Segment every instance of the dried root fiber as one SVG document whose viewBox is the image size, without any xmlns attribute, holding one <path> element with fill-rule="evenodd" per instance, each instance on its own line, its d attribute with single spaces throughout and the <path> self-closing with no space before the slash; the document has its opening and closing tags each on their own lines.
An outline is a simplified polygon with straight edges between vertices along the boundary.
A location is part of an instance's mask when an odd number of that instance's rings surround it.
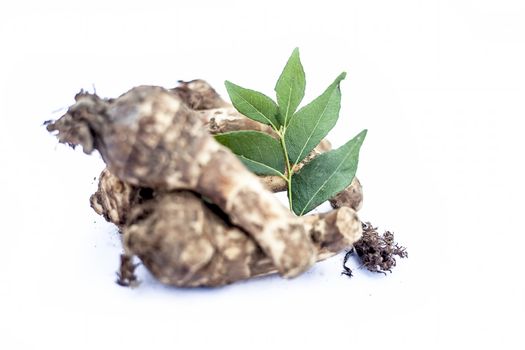
<svg viewBox="0 0 525 350">
<path fill-rule="evenodd" d="M 378 232 L 376 226 L 375 228 L 368 222 L 362 224 L 363 234 L 361 239 L 354 243 L 353 248 L 346 253 L 343 264 L 344 271 L 342 273 L 350 277 L 352 276 L 352 270 L 345 265 L 350 256 L 355 251 L 361 262 L 361 266 L 365 268 L 369 271 L 386 274 L 387 271 L 392 273 L 392 268 L 396 266 L 396 255 L 400 258 L 407 258 L 408 254 L 405 247 L 400 246 L 394 240 L 394 233 L 387 231 L 382 234 Z"/>
</svg>

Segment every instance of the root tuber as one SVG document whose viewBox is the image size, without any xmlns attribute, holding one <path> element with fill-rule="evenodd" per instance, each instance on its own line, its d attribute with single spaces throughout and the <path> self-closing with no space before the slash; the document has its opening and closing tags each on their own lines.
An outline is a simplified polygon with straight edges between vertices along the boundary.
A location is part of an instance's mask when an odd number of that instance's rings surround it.
<svg viewBox="0 0 525 350">
<path fill-rule="evenodd" d="M 177 95 L 188 107 L 194 110 L 207 110 L 224 107 L 230 107 L 231 105 L 220 97 L 220 95 L 205 81 L 201 79 L 197 79 L 190 81 L 179 81 L 179 85 L 175 88 L 169 90 Z"/>
<path fill-rule="evenodd" d="M 216 286 L 244 279 L 277 272 L 276 267 L 268 257 L 247 234 L 224 219 L 224 214 L 218 207 L 208 204 L 195 194 L 188 191 L 179 191 L 165 192 L 159 195 L 154 194 L 149 190 L 124 183 L 105 169 L 99 177 L 99 189 L 91 198 L 92 206 L 96 212 L 117 225 L 122 229 L 127 259 L 122 260 L 119 275 L 127 276 L 127 280 L 133 279 L 129 273 L 130 256 L 137 255 L 148 269 L 163 283 L 181 286 Z M 299 218 L 315 248 L 317 262 L 340 252 L 354 243 L 361 237 L 361 225 L 354 210 L 346 207 L 324 214 L 310 215 Z M 119 284 L 128 283 L 119 278 Z M 112 186 L 121 190 L 116 192 Z M 231 252 L 237 252 L 234 257 Z M 140 194 L 146 192 L 147 196 Z"/>
<path fill-rule="evenodd" d="M 133 208 L 127 225 L 123 231 L 123 240 L 127 254 L 136 254 L 147 268 L 163 283 L 181 287 L 216 286 L 232 283 L 236 281 L 277 272 L 276 267 L 272 261 L 244 231 L 224 221 L 216 207 L 210 207 L 195 194 L 187 191 L 172 191 L 160 195 Z M 326 214 L 301 217 L 301 223 L 308 235 L 306 239 L 315 247 L 315 260 L 325 259 L 341 251 L 355 242 L 361 237 L 361 224 L 355 212 L 349 208 L 342 208 Z"/>
<path fill-rule="evenodd" d="M 100 174 L 98 191 L 90 198 L 91 205 L 96 212 L 119 227 L 124 246 L 117 283 L 128 286 L 138 284 L 132 256 L 138 256 L 146 268 L 163 283 L 181 287 L 218 286 L 275 272 L 287 277 L 297 276 L 317 261 L 325 259 L 353 246 L 369 270 L 385 272 L 395 265 L 394 254 L 405 258 L 406 250 L 393 242 L 393 235 L 388 232 L 381 238 L 370 224 L 361 224 L 356 213 L 362 206 L 362 187 L 357 178 L 344 190 L 329 200 L 334 209 L 328 213 L 295 217 L 271 193 L 286 190 L 285 180 L 276 176 L 256 176 L 246 169 L 236 156 L 213 139 L 212 134 L 241 130 L 257 130 L 276 136 L 271 128 L 243 116 L 219 96 L 209 84 L 202 80 L 188 81 L 171 90 L 150 86 L 136 87 L 116 99 L 103 99 L 96 95 L 82 92 L 75 97 L 76 103 L 58 120 L 47 124 L 48 131 L 55 131 L 59 141 L 74 146 L 81 145 L 86 154 L 98 150 L 108 167 Z M 331 149 L 330 143 L 324 139 L 296 168 L 299 169 L 318 155 Z"/>
<path fill-rule="evenodd" d="M 298 219 L 286 209 L 230 151 L 218 144 L 204 128 L 202 123 L 177 95 L 159 87 L 142 86 L 133 89 L 114 100 L 103 100 L 94 94 L 84 93 L 76 95 L 76 102 L 63 117 L 47 126 L 49 131 L 58 131 L 57 136 L 60 142 L 72 145 L 82 145 L 84 152 L 89 153 L 96 149 L 100 152 L 110 172 L 123 181 L 136 186 L 152 188 L 163 191 L 186 189 L 194 191 L 210 199 L 228 215 L 231 221 L 251 235 L 269 257 L 283 276 L 288 277 L 296 276 L 311 266 L 315 259 L 315 250 Z"/>
</svg>

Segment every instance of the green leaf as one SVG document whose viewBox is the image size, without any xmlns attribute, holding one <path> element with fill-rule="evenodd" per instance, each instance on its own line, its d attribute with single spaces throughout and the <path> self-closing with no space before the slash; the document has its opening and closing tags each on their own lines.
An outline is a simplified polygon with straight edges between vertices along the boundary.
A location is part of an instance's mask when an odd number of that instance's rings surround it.
<svg viewBox="0 0 525 350">
<path fill-rule="evenodd" d="M 276 84 L 275 89 L 280 112 L 280 125 L 286 126 L 302 100 L 304 96 L 305 87 L 306 83 L 305 78 L 305 74 L 300 60 L 298 47 L 294 50 L 282 72 Z"/>
<path fill-rule="evenodd" d="M 278 175 L 283 176 L 285 165 L 283 152 L 279 142 L 267 134 L 255 131 L 236 131 L 215 135 L 215 139 L 223 145 L 229 148 L 232 152 L 238 156 L 248 169 L 259 175 Z"/>
<path fill-rule="evenodd" d="M 289 158 L 291 163 L 295 165 L 305 158 L 321 141 L 335 125 L 339 115 L 341 98 L 340 83 L 345 77 L 346 73 L 342 72 L 335 80 L 322 94 L 310 103 L 302 108 L 295 114 L 286 130 L 285 139 Z"/>
<path fill-rule="evenodd" d="M 333 196 L 349 186 L 353 179 L 357 170 L 360 148 L 366 136 L 367 130 L 364 130 L 351 140 L 339 148 L 319 155 L 306 165 L 297 173 L 292 176 L 292 182 L 291 187 L 293 203 L 293 211 L 298 215 L 302 215 L 307 213 Z"/>
<path fill-rule="evenodd" d="M 259 92 L 243 88 L 226 80 L 225 85 L 233 105 L 239 112 L 249 118 L 264 124 L 271 125 L 276 131 L 279 124 L 277 118 L 279 112 L 277 104 L 269 97 Z"/>
</svg>

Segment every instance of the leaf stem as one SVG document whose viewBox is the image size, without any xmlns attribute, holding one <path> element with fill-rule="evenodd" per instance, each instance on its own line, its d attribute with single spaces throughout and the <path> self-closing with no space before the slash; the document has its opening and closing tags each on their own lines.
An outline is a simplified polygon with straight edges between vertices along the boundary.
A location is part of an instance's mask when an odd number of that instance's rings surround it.
<svg viewBox="0 0 525 350">
<path fill-rule="evenodd" d="M 291 175 L 287 180 L 288 189 L 287 191 L 289 202 L 289 207 L 291 212 L 294 213 L 293 209 L 293 205 L 291 183 L 291 179 L 292 181 Z"/>
<path fill-rule="evenodd" d="M 286 128 L 284 125 L 278 132 L 279 137 L 284 154 L 286 166 L 287 174 L 286 172 L 286 177 L 285 179 L 287 183 L 287 192 L 289 203 L 289 207 L 291 212 L 293 213 L 293 204 L 291 186 L 291 182 L 293 173 L 293 169 L 290 163 L 286 146 L 285 139 Z"/>
</svg>

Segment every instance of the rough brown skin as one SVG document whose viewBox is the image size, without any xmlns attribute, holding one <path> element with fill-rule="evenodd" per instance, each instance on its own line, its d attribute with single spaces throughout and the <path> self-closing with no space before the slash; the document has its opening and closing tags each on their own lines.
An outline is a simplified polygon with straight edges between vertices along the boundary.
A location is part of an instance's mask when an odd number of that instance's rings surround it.
<svg viewBox="0 0 525 350">
<path fill-rule="evenodd" d="M 363 200 L 363 195 L 362 186 L 360 182 L 355 176 L 350 185 L 344 190 L 337 194 L 329 200 L 331 206 L 335 209 L 340 208 L 346 206 L 350 207 L 357 211 L 358 211 L 362 208 Z"/>
<path fill-rule="evenodd" d="M 109 169 L 104 169 L 99 176 L 99 182 L 97 191 L 90 197 L 90 204 L 96 213 L 104 217 L 107 221 L 115 224 L 121 229 L 127 222 L 129 213 L 133 207 L 145 201 L 155 197 L 155 190 L 149 188 L 134 186 L 121 180 L 109 172 Z"/>
<path fill-rule="evenodd" d="M 91 206 L 98 214 L 103 216 L 106 220 L 115 224 L 120 228 L 126 223 L 128 215 L 132 207 L 137 203 L 138 188 L 130 185 L 122 181 L 110 173 L 106 168 L 99 176 L 99 182 L 97 191 L 90 198 L 90 202 Z"/>
<path fill-rule="evenodd" d="M 112 174 L 108 169 L 104 169 L 99 176 L 99 182 L 97 191 L 90 197 L 90 203 L 95 212 L 105 218 L 105 220 L 114 224 L 121 228 L 127 223 L 132 208 L 141 203 L 139 194 L 143 188 L 131 185 L 121 180 Z M 153 191 L 149 199 L 154 198 Z"/>
<path fill-rule="evenodd" d="M 218 134 L 232 131 L 247 130 L 253 130 L 267 133 L 275 137 L 277 136 L 271 127 L 248 118 L 238 112 L 232 105 L 221 98 L 208 82 L 199 79 L 188 82 L 181 81 L 179 86 L 171 91 L 177 91 L 185 104 L 197 111 L 199 116 L 211 134 Z M 329 200 L 333 208 L 339 208 L 345 206 L 358 210 L 362 207 L 363 199 L 362 187 L 358 179 L 355 177 L 351 184 L 344 190 Z M 267 188 L 274 192 L 281 192 L 287 190 L 287 184 L 285 180 L 278 176 L 261 176 L 260 179 Z M 330 142 L 324 138 L 301 163 L 296 166 L 295 171 L 299 170 L 306 164 L 318 155 L 332 149 Z M 195 101 L 205 101 L 205 103 L 201 102 L 196 103 Z"/>
<path fill-rule="evenodd" d="M 123 231 L 123 240 L 127 254 L 136 254 L 157 279 L 163 283 L 183 287 L 218 286 L 241 280 L 277 272 L 276 268 L 272 261 L 246 232 L 224 221 L 214 208 L 206 205 L 196 194 L 186 191 L 175 191 L 161 194 L 156 198 L 133 208 L 129 221 Z M 319 261 L 338 253 L 358 240 L 361 236 L 361 224 L 355 212 L 349 208 L 342 208 L 326 214 L 306 216 L 301 219 L 308 235 L 307 239 L 315 246 L 315 258 Z"/>
<path fill-rule="evenodd" d="M 101 174 L 99 180 L 99 189 L 91 198 L 92 206 L 96 212 L 121 228 L 126 254 L 122 256 L 118 282 L 121 285 L 137 285 L 137 279 L 133 272 L 135 267 L 132 261 L 132 255 L 138 255 L 148 269 L 163 283 L 184 287 L 201 286 L 217 286 L 245 279 L 277 272 L 274 264 L 249 235 L 226 220 L 218 207 L 206 203 L 195 194 L 188 191 L 179 191 L 165 192 L 157 195 L 148 190 L 124 183 L 106 169 Z M 347 207 L 324 214 L 304 216 L 300 220 L 316 250 L 316 260 L 320 261 L 336 254 L 350 246 L 361 237 L 361 225 L 354 210 Z M 126 217 L 127 221 L 123 223 L 122 217 Z M 145 191 L 149 196 L 140 195 Z M 112 190 L 116 183 L 117 191 Z M 195 244 L 201 248 L 195 249 Z"/>
<path fill-rule="evenodd" d="M 120 267 L 117 273 L 118 279 L 117 277 L 116 283 L 120 285 L 126 287 L 134 287 L 139 284 L 139 280 L 135 274 L 135 270 L 138 265 L 133 263 L 133 256 L 131 255 L 121 254 L 120 259 Z"/>
<path fill-rule="evenodd" d="M 194 110 L 207 110 L 231 106 L 228 102 L 224 101 L 220 96 L 206 81 L 199 79 L 188 81 L 179 81 L 179 85 L 175 88 L 169 90 L 174 93 L 189 107 Z"/>
<path fill-rule="evenodd" d="M 180 189 L 192 190 L 210 199 L 228 215 L 231 222 L 248 233 L 271 259 L 281 275 L 288 277 L 296 276 L 310 267 L 316 261 L 315 249 L 299 219 L 289 212 L 231 152 L 217 143 L 205 129 L 199 117 L 175 94 L 160 87 L 142 86 L 133 89 L 114 100 L 104 100 L 94 94 L 84 93 L 76 95 L 76 102 L 63 117 L 47 126 L 49 131 L 56 131 L 59 141 L 73 146 L 82 145 L 84 152 L 89 153 L 97 149 L 106 163 L 109 171 L 125 182 L 135 186 L 153 188 L 158 191 L 168 191 Z"/>
</svg>

